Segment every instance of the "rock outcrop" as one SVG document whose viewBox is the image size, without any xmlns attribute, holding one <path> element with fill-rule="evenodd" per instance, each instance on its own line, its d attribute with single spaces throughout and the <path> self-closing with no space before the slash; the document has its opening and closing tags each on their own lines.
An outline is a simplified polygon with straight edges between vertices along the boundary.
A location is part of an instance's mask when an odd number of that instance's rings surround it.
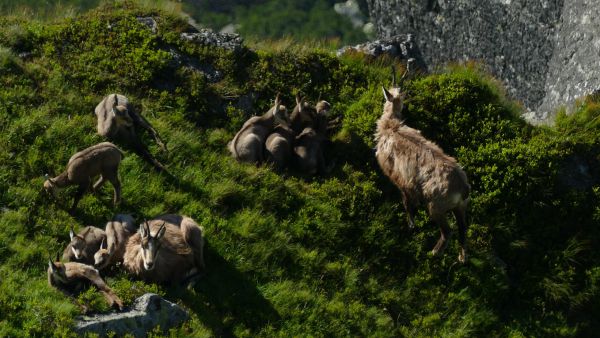
<svg viewBox="0 0 600 338">
<path fill-rule="evenodd" d="M 177 305 L 166 300 L 155 294 L 148 293 L 135 300 L 130 310 L 118 313 L 102 314 L 90 316 L 82 316 L 76 319 L 75 328 L 75 332 L 80 335 L 88 333 L 95 333 L 101 336 L 105 336 L 109 333 L 113 332 L 117 336 L 122 336 L 128 334 L 138 337 L 145 337 L 147 333 L 159 325 L 162 330 L 165 331 L 180 324 L 189 318 L 187 312 Z"/>
<path fill-rule="evenodd" d="M 505 82 L 510 96 L 522 101 L 529 110 L 538 113 L 531 116 L 535 119 L 546 119 L 546 113 L 554 111 L 558 106 L 571 103 L 575 97 L 588 94 L 600 87 L 600 68 L 598 64 L 600 45 L 600 2 L 589 0 L 491 0 L 487 1 L 471 0 L 452 1 L 448 0 L 367 0 L 372 20 L 375 24 L 380 37 L 385 38 L 401 34 L 413 34 L 425 62 L 430 69 L 450 61 L 472 60 L 481 61 L 488 65 L 493 74 Z"/>
<path fill-rule="evenodd" d="M 360 52 L 375 57 L 382 55 L 387 55 L 391 57 L 399 58 L 404 60 L 415 59 L 416 64 L 412 65 L 419 69 L 426 69 L 420 52 L 412 34 L 401 34 L 389 38 L 377 40 L 353 46 L 347 46 L 342 48 L 337 51 L 337 55 L 340 56 L 349 52 Z"/>
</svg>

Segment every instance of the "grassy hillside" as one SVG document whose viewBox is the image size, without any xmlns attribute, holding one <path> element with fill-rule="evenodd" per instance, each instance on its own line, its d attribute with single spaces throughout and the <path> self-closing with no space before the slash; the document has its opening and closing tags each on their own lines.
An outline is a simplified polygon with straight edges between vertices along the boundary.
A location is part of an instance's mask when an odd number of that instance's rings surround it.
<svg viewBox="0 0 600 338">
<path fill-rule="evenodd" d="M 417 216 L 417 230 L 409 234 L 398 191 L 380 173 L 372 153 L 374 124 L 382 109 L 381 84 L 389 81 L 389 60 L 368 60 L 356 55 L 338 59 L 328 51 L 305 46 L 269 47 L 237 53 L 194 45 L 178 38 L 188 25 L 176 16 L 119 3 L 51 24 L 15 17 L 0 17 L 0 336 L 68 336 L 79 307 L 46 284 L 46 259 L 67 245 L 69 226 L 102 225 L 117 211 L 149 217 L 164 213 L 186 213 L 206 228 L 208 274 L 191 291 L 134 281 L 120 272 L 107 277 L 108 283 L 127 304 L 144 292 L 157 292 L 189 309 L 192 319 L 172 335 L 225 336 L 589 336 L 598 331 L 600 312 L 600 256 L 594 249 L 600 241 L 600 100 L 590 96 L 573 116 L 560 115 L 556 128 L 533 128 L 518 118 L 519 106 L 506 100 L 498 83 L 472 65 L 449 68 L 442 73 L 413 78 L 407 85 L 410 97 L 405 121 L 439 144 L 463 164 L 473 187 L 469 235 L 470 259 L 466 265 L 457 264 L 458 246 L 454 238 L 442 258 L 428 255 L 439 233 L 423 211 Z M 320 96 L 334 104 L 333 114 L 342 118 L 342 126 L 333 134 L 336 168 L 328 177 L 306 178 L 291 171 L 282 177 L 269 168 L 235 163 L 225 146 L 248 116 L 265 112 L 278 90 L 289 107 L 299 88 L 313 100 Z M 170 168 L 176 179 L 159 174 L 129 150 L 122 164 L 123 204 L 113 209 L 109 185 L 97 196 L 86 195 L 73 216 L 66 211 L 74 189 L 63 190 L 57 202 L 41 191 L 44 174 L 58 174 L 74 152 L 103 140 L 96 133 L 93 109 L 105 94 L 120 91 L 131 99 L 165 139 L 170 152 L 164 154 L 147 139 L 153 153 Z M 179 64 L 173 50 L 200 65 L 215 67 L 223 77 L 211 84 L 199 70 Z M 98 310 L 107 310 L 102 298 L 92 290 L 78 297 Z M 157 36 L 136 20 L 137 15 L 156 17 L 159 27 Z M 247 98 L 254 98 L 250 109 L 244 109 Z"/>
</svg>

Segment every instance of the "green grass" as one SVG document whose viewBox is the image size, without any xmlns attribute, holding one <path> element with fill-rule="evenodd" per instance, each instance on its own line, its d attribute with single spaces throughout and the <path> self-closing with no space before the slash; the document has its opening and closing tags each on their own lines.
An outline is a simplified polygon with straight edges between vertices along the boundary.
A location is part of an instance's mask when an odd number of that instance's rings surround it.
<svg viewBox="0 0 600 338">
<path fill-rule="evenodd" d="M 464 166 L 473 188 L 468 238 L 471 254 L 469 264 L 457 265 L 458 245 L 454 238 L 442 258 L 428 255 L 439 234 L 422 210 L 417 217 L 417 231 L 408 232 L 399 193 L 379 171 L 372 152 L 374 124 L 382 109 L 381 85 L 389 83 L 389 60 L 369 60 L 356 55 L 339 59 L 322 47 L 296 46 L 288 42 L 270 43 L 238 54 L 193 45 L 177 38 L 187 25 L 178 16 L 125 2 L 103 7 L 75 17 L 48 23 L 13 16 L 0 18 L 0 298 L 0 336 L 71 335 L 72 318 L 80 312 L 77 303 L 87 302 L 98 310 L 106 310 L 100 294 L 89 291 L 72 300 L 46 285 L 46 257 L 65 248 L 69 226 L 102 225 L 117 212 L 132 212 L 148 218 L 163 213 L 179 213 L 191 216 L 206 228 L 208 274 L 190 291 L 136 281 L 121 272 L 107 277 L 107 282 L 127 304 L 144 292 L 155 292 L 188 308 L 192 320 L 171 332 L 177 336 L 548 336 L 589 336 L 598 331 L 600 270 L 598 253 L 594 250 L 600 238 L 600 154 L 596 98 L 588 98 L 574 116 L 560 116 L 556 127 L 531 127 L 518 117 L 519 107 L 507 99 L 496 81 L 472 65 L 452 67 L 438 74 L 414 77 L 407 84 L 411 99 L 407 105 L 406 122 L 438 143 Z M 290 172 L 282 177 L 269 168 L 235 163 L 225 146 L 248 116 L 264 112 L 278 91 L 290 108 L 299 89 L 313 101 L 320 96 L 333 104 L 332 116 L 343 118 L 340 128 L 334 132 L 331 153 L 338 164 L 329 176 L 310 178 Z M 128 150 L 119 172 L 123 183 L 123 205 L 113 209 L 110 185 L 96 195 L 85 195 L 74 215 L 65 212 L 74 189 L 66 189 L 56 201 L 41 191 L 44 174 L 58 174 L 74 152 L 103 140 L 96 133 L 93 109 L 104 95 L 117 91 L 128 96 L 154 125 L 168 145 L 169 153 L 163 153 L 145 136 L 151 150 L 178 178 L 169 180 Z M 197 71 L 176 64 L 167 46 L 203 64 L 210 64 L 223 74 L 223 80 L 211 84 Z M 154 35 L 134 18 L 140 14 L 158 19 L 159 35 Z M 251 92 L 255 98 L 251 110 L 241 110 L 237 100 Z"/>
</svg>

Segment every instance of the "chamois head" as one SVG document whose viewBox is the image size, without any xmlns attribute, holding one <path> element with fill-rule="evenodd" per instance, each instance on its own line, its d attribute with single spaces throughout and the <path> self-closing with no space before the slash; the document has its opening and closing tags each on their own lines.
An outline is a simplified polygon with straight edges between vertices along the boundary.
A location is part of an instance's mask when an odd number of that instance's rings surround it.
<svg viewBox="0 0 600 338">
<path fill-rule="evenodd" d="M 384 105 L 384 112 L 393 116 L 399 119 L 403 118 L 401 114 L 404 107 L 404 103 L 406 94 L 402 89 L 402 85 L 406 77 L 409 72 L 411 63 L 415 61 L 412 58 L 408 60 L 406 69 L 400 80 L 396 86 L 396 71 L 394 66 L 391 67 L 392 71 L 392 84 L 390 89 L 388 90 L 384 87 L 382 87 L 384 97 L 386 101 Z"/>
<path fill-rule="evenodd" d="M 315 108 L 318 115 L 320 115 L 327 116 L 331 108 L 331 104 L 328 102 L 323 100 L 318 102 Z"/>
<path fill-rule="evenodd" d="M 118 95 L 114 93 L 113 99 L 114 97 L 113 106 L 111 112 L 111 113 L 113 117 L 119 125 L 122 124 L 129 126 L 131 125 L 131 118 L 130 118 L 127 106 L 123 105 L 120 105 L 118 101 Z"/>
<path fill-rule="evenodd" d="M 43 184 L 43 187 L 46 192 L 46 193 L 51 194 L 55 197 L 59 196 L 58 195 L 58 190 L 59 190 L 57 185 L 53 178 L 50 178 L 47 173 L 46 176 L 45 174 L 46 179 Z"/>
<path fill-rule="evenodd" d="M 97 268 L 101 269 L 105 267 L 110 261 L 110 256 L 105 239 L 102 239 L 99 249 L 94 255 L 94 266 Z"/>
<path fill-rule="evenodd" d="M 161 226 L 157 232 L 153 236 L 150 230 L 150 227 L 147 221 L 146 221 L 140 226 L 139 231 L 141 238 L 141 243 L 143 264 L 145 270 L 152 270 L 155 266 L 155 260 L 162 244 L 161 239 L 164 235 L 166 231 L 165 222 L 163 222 Z"/>
<path fill-rule="evenodd" d="M 71 226 L 69 233 L 70 238 L 71 242 L 70 243 L 71 249 L 75 257 L 75 259 L 81 259 L 83 254 L 86 247 L 86 242 L 83 236 L 76 234 L 75 233 L 73 227 Z"/>
<path fill-rule="evenodd" d="M 275 102 L 273 107 L 271 111 L 272 114 L 274 119 L 274 126 L 280 125 L 289 126 L 290 124 L 290 120 L 287 109 L 286 107 L 280 104 L 279 94 L 275 97 Z"/>
<path fill-rule="evenodd" d="M 49 257 L 48 262 L 48 275 L 49 281 L 53 280 L 60 283 L 66 284 L 68 281 L 65 268 L 63 264 L 59 262 L 59 257 L 57 253 L 56 262 L 53 262 L 51 257 Z"/>
</svg>

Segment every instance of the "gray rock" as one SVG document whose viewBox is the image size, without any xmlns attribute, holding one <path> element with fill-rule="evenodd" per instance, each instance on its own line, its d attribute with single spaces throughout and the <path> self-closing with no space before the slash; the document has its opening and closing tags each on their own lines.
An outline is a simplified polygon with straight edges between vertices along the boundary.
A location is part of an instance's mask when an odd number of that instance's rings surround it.
<svg viewBox="0 0 600 338">
<path fill-rule="evenodd" d="M 136 337 L 145 337 L 149 331 L 159 325 L 163 331 L 179 325 L 189 318 L 187 312 L 177 305 L 166 300 L 155 294 L 147 293 L 135 300 L 130 310 L 121 313 L 99 314 L 91 316 L 81 316 L 76 318 L 75 329 L 76 333 L 82 335 L 86 333 L 95 333 L 105 337 L 110 332 L 114 332 L 117 336 L 121 336 L 125 334 L 130 334 Z"/>
<path fill-rule="evenodd" d="M 137 21 L 145 25 L 150 29 L 153 34 L 157 34 L 158 32 L 158 25 L 155 19 L 151 17 L 136 17 Z"/>
<path fill-rule="evenodd" d="M 426 68 L 424 63 L 423 63 L 421 54 L 412 34 L 401 34 L 390 38 L 377 40 L 353 46 L 347 46 L 342 48 L 337 51 L 337 55 L 340 56 L 349 52 L 360 52 L 375 57 L 385 54 L 391 57 L 407 60 L 411 58 L 417 60 L 413 66 L 422 69 Z"/>
<path fill-rule="evenodd" d="M 167 46 L 167 50 L 172 57 L 172 62 L 175 67 L 184 67 L 192 69 L 202 73 L 206 78 L 209 83 L 215 83 L 219 81 L 223 78 L 223 74 L 218 70 L 211 64 L 207 63 L 200 63 L 195 59 L 185 55 L 180 52 L 175 48 L 171 46 Z"/>
<path fill-rule="evenodd" d="M 600 69 L 597 65 L 600 54 L 600 2 L 589 0 L 498 0 L 491 1 L 469 0 L 453 1 L 449 0 L 367 0 L 371 17 L 375 24 L 380 38 L 409 33 L 414 35 L 426 65 L 431 69 L 448 62 L 471 60 L 481 61 L 488 65 L 493 74 L 504 82 L 510 96 L 523 102 L 532 118 L 542 121 L 553 118 L 551 113 L 560 105 L 569 104 L 578 96 L 585 95 L 600 87 Z"/>
<path fill-rule="evenodd" d="M 240 52 L 243 48 L 243 39 L 237 34 L 221 33 L 217 33 L 209 29 L 200 29 L 198 32 L 184 33 L 181 34 L 181 38 L 188 41 L 204 46 L 212 46 L 221 48 L 235 52 Z"/>
</svg>

